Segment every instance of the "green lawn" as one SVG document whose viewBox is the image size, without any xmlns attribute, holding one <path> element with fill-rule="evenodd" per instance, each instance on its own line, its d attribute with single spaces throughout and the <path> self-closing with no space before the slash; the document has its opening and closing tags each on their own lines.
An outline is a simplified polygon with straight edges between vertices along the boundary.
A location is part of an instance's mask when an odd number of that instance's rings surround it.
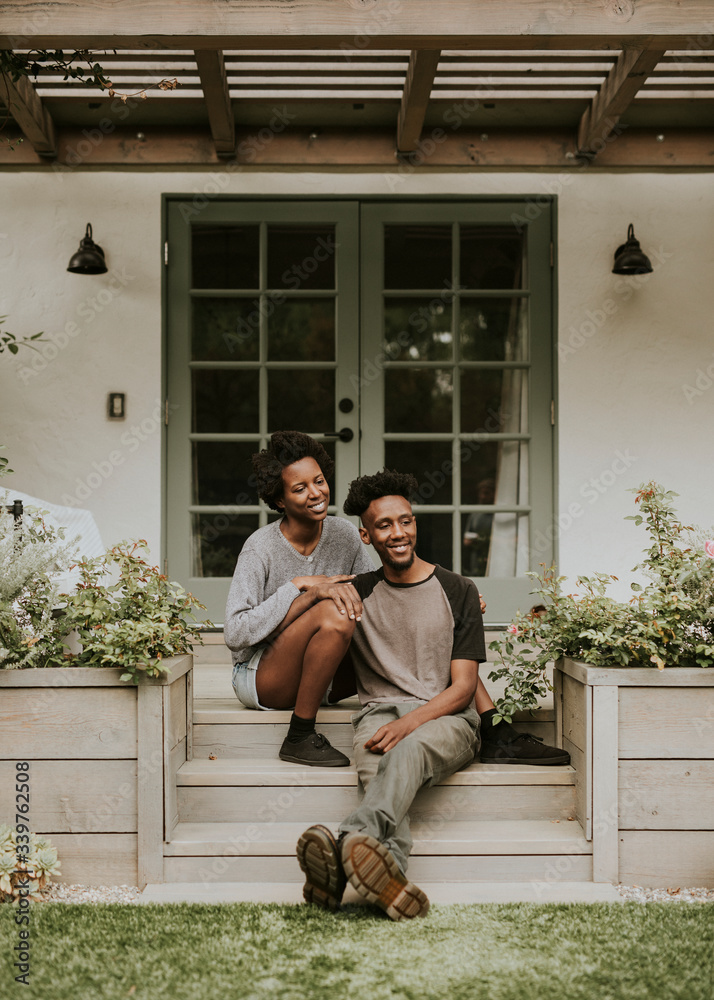
<svg viewBox="0 0 714 1000">
<path fill-rule="evenodd" d="M 19 939 L 10 906 L 0 907 L 0 996 L 68 1000 L 112 1000 L 129 997 L 139 1000 L 328 1000 L 403 998 L 407 1000 L 540 1000 L 615 1000 L 635 998 L 709 1000 L 714 996 L 714 904 L 625 904 L 434 906 L 426 919 L 396 924 L 370 908 L 354 907 L 334 916 L 306 906 L 240 904 L 148 906 L 35 904 L 31 912 L 31 986 L 14 984 L 13 949 Z"/>
</svg>

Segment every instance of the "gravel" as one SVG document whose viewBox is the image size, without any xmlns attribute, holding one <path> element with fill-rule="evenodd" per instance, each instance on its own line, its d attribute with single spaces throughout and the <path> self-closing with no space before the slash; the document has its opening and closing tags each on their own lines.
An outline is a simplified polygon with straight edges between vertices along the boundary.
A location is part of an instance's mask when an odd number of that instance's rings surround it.
<svg viewBox="0 0 714 1000">
<path fill-rule="evenodd" d="M 54 884 L 43 892 L 44 900 L 48 902 L 71 903 L 116 903 L 133 904 L 139 901 L 141 890 L 135 886 L 97 886 Z M 647 888 L 620 884 L 615 887 L 624 899 L 641 903 L 652 902 L 675 902 L 698 903 L 714 902 L 714 888 L 692 887 Z"/>
</svg>

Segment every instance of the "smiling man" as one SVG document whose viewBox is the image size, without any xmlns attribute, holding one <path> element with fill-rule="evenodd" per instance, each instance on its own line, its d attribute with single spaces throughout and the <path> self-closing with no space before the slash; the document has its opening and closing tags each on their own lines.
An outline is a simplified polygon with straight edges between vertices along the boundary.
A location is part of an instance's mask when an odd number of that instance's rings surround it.
<svg viewBox="0 0 714 1000">
<path fill-rule="evenodd" d="M 426 895 L 405 877 L 411 845 L 407 813 L 419 788 L 432 785 L 472 762 L 479 745 L 479 716 L 472 706 L 478 682 L 478 663 L 487 660 L 478 590 L 472 582 L 416 556 L 416 521 L 408 498 L 418 487 L 413 476 L 387 471 L 353 481 L 344 507 L 345 513 L 361 516 L 361 540 L 374 546 L 383 568 L 359 576 L 352 582 L 363 604 L 362 620 L 355 629 L 351 648 L 362 711 L 353 718 L 355 763 L 365 794 L 357 809 L 341 824 L 339 843 L 325 826 L 311 826 L 298 841 L 298 860 L 306 876 L 305 899 L 332 910 L 339 905 L 347 880 L 369 901 L 379 905 L 394 921 L 424 915 L 430 906 Z"/>
</svg>

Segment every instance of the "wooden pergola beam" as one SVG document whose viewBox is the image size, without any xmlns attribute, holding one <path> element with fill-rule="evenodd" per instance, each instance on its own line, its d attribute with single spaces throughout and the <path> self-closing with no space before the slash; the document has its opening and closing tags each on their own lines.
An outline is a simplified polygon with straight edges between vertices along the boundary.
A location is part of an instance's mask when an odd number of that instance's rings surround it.
<svg viewBox="0 0 714 1000">
<path fill-rule="evenodd" d="M 416 149 L 421 135 L 427 108 L 437 70 L 440 56 L 440 50 L 415 50 L 411 52 L 405 81 L 397 127 L 397 152 L 410 152 Z"/>
<path fill-rule="evenodd" d="M 302 0 L 290 3 L 267 3 L 263 0 L 243 0 L 226 4 L 225 0 L 147 0 L 132 5 L 129 17 L 125 4 L 88 0 L 7 0 L 3 3 L 0 48 L 54 47 L 100 49 L 116 48 L 257 49 L 345 48 L 345 52 L 372 49 L 486 49 L 610 48 L 637 47 L 644 37 L 662 41 L 662 48 L 682 48 L 711 32 L 711 0 L 691 0 L 677 4 L 661 0 L 603 0 L 597 3 L 587 0 L 504 0 L 500 4 L 489 0 L 378 0 L 370 4 Z"/>
<path fill-rule="evenodd" d="M 0 74 L 0 100 L 7 108 L 10 114 L 36 153 L 44 157 L 54 156 L 56 152 L 56 135 L 53 120 L 37 94 L 30 80 L 26 77 L 20 77 L 17 81 L 13 81 L 8 74 Z"/>
<path fill-rule="evenodd" d="M 577 143 L 579 155 L 593 156 L 603 149 L 622 115 L 664 55 L 665 49 L 650 48 L 646 49 L 635 49 L 621 52 L 590 106 L 584 113 L 579 124 Z"/>
<path fill-rule="evenodd" d="M 210 128 L 216 150 L 219 156 L 232 156 L 235 151 L 235 121 L 232 110 L 224 58 L 222 52 L 217 50 L 195 50 L 195 56 L 208 114 Z"/>
<path fill-rule="evenodd" d="M 406 154 L 401 162 L 395 161 L 393 129 L 325 128 L 311 141 L 309 129 L 289 129 L 275 134 L 269 143 L 260 142 L 255 133 L 243 127 L 236 130 L 236 160 L 227 163 L 218 157 L 209 129 L 146 126 L 142 138 L 137 137 L 136 128 L 119 127 L 104 136 L 102 143 L 92 144 L 79 126 L 59 131 L 57 161 L 50 166 L 25 143 L 14 149 L 0 143 L 0 170 L 17 168 L 74 172 L 113 167 L 139 170 L 172 167 L 202 171 L 218 167 L 228 171 L 235 169 L 295 168 L 330 169 L 341 166 L 373 169 L 388 173 L 395 185 L 416 173 L 433 169 L 475 170 L 522 169 L 568 171 L 634 169 L 714 169 L 714 128 L 664 129 L 664 142 L 653 141 L 659 130 L 647 128 L 628 128 L 608 143 L 593 165 L 576 158 L 571 128 L 490 130 L 485 140 L 481 129 L 437 130 L 425 133 L 415 154 Z M 550 193 L 559 189 L 552 181 L 546 187 Z M 538 186 L 537 173 L 533 177 L 534 188 Z"/>
</svg>

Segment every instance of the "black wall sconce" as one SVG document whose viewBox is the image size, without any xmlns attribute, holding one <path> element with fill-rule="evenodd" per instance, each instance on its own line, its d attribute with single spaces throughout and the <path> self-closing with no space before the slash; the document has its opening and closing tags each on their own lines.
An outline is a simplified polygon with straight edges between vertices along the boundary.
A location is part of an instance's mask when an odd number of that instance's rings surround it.
<svg viewBox="0 0 714 1000">
<path fill-rule="evenodd" d="M 92 240 L 92 226 L 88 222 L 84 238 L 80 241 L 79 250 L 72 256 L 67 268 L 69 272 L 81 274 L 100 274 L 108 272 L 103 249 Z"/>
<path fill-rule="evenodd" d="M 612 273 L 616 274 L 627 275 L 651 273 L 653 269 L 649 258 L 642 252 L 639 241 L 635 238 L 633 224 L 628 226 L 627 241 L 618 247 L 615 252 Z"/>
</svg>

